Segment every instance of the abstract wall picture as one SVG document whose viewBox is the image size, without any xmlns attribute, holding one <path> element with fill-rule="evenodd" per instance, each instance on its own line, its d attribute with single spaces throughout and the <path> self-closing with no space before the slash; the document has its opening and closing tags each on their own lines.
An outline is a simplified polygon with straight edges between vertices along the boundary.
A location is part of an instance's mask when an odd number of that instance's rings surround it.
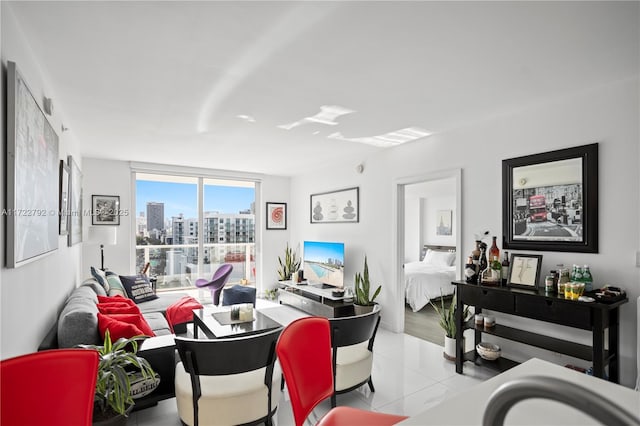
<svg viewBox="0 0 640 426">
<path fill-rule="evenodd" d="M 287 230 L 287 203 L 266 202 L 266 229 L 271 230 Z"/>
<path fill-rule="evenodd" d="M 359 187 L 355 187 L 346 189 L 310 195 L 310 223 L 328 223 L 359 222 Z"/>
<path fill-rule="evenodd" d="M 11 269 L 35 260 L 58 249 L 59 219 L 59 141 L 57 135 L 45 116 L 14 62 L 7 61 L 7 91 L 6 106 L 7 110 L 6 147 L 6 204 L 1 213 L 6 217 L 6 266 Z"/>
</svg>

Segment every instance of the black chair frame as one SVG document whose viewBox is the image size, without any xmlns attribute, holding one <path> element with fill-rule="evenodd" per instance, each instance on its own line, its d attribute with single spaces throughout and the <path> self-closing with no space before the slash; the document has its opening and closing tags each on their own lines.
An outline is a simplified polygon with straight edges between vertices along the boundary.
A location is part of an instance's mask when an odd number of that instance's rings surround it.
<svg viewBox="0 0 640 426">
<path fill-rule="evenodd" d="M 175 337 L 176 347 L 185 369 L 191 378 L 194 422 L 194 426 L 198 426 L 198 401 L 201 396 L 201 386 L 199 376 L 212 376 L 236 374 L 265 368 L 264 383 L 268 388 L 267 415 L 254 421 L 244 424 L 245 426 L 260 424 L 272 425 L 272 418 L 277 408 L 272 408 L 271 404 L 272 388 L 272 379 L 276 357 L 275 346 L 283 327 L 262 333 L 232 338 L 206 340 Z"/>
<path fill-rule="evenodd" d="M 380 308 L 376 305 L 373 311 L 369 313 L 357 316 L 333 318 L 329 318 L 331 333 L 334 392 L 331 398 L 331 407 L 336 407 L 336 395 L 346 393 L 354 390 L 367 383 L 372 393 L 375 391 L 371 376 L 359 383 L 346 389 L 336 390 L 337 352 L 339 347 L 354 345 L 368 340 L 368 350 L 372 352 L 375 338 L 380 321 Z"/>
</svg>

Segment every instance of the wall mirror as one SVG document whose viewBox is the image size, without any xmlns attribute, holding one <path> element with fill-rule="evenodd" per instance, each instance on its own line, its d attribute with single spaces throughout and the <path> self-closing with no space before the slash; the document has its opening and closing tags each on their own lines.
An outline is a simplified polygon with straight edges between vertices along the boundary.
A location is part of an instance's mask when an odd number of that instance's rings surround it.
<svg viewBox="0 0 640 426">
<path fill-rule="evenodd" d="M 504 160 L 502 164 L 503 196 L 503 247 L 507 249 L 598 253 L 598 143 L 586 145 Z"/>
</svg>

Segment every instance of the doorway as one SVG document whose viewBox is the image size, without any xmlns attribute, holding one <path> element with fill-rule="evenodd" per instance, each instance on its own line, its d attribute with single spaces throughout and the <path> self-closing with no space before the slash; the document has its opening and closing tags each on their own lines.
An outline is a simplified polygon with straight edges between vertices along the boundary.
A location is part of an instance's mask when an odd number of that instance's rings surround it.
<svg viewBox="0 0 640 426">
<path fill-rule="evenodd" d="M 400 332 L 405 332 L 441 345 L 444 336 L 439 328 L 437 315 L 428 302 L 428 298 L 419 296 L 420 290 L 410 286 L 408 291 L 405 281 L 405 264 L 414 263 L 409 268 L 421 265 L 427 247 L 439 246 L 445 249 L 449 247 L 455 248 L 455 253 L 451 255 L 455 267 L 452 268 L 452 280 L 461 278 L 462 269 L 460 249 L 462 232 L 461 179 L 461 169 L 455 169 L 418 176 L 398 179 L 394 186 L 396 202 L 396 228 L 395 256 L 397 292 L 396 323 Z M 445 305 L 450 302 L 451 296 L 444 299 Z M 440 307 L 440 298 L 432 300 Z"/>
</svg>

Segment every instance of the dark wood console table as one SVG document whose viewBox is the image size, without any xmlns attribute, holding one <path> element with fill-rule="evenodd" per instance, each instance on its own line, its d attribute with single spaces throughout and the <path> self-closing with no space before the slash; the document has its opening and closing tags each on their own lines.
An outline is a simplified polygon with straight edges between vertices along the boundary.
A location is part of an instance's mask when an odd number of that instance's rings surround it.
<svg viewBox="0 0 640 426">
<path fill-rule="evenodd" d="M 619 307 L 629 300 L 625 299 L 612 303 L 583 302 L 568 300 L 556 295 L 545 295 L 543 291 L 506 287 L 491 287 L 457 281 L 452 283 L 457 286 L 456 311 L 456 372 L 461 374 L 463 370 L 463 362 L 470 361 L 502 370 L 518 365 L 513 361 L 502 357 L 495 361 L 486 361 L 479 357 L 475 350 L 464 353 L 463 333 L 465 329 L 475 329 L 474 348 L 481 340 L 482 332 L 592 362 L 594 376 L 604 378 L 606 365 L 608 365 L 608 380 L 619 383 L 618 355 L 619 347 Z M 476 314 L 485 309 L 591 331 L 592 335 L 592 345 L 584 345 L 499 324 L 491 328 L 476 327 L 473 318 L 463 323 L 462 311 L 464 305 L 474 306 Z M 608 338 L 605 343 L 605 332 L 608 328 Z"/>
</svg>

